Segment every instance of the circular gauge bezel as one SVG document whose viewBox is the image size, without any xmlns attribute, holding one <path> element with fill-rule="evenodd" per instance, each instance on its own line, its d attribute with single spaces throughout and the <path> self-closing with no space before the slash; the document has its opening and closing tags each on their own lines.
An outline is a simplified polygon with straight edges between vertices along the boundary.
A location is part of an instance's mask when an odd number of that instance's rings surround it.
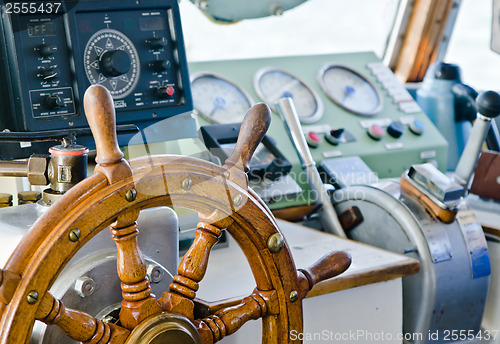
<svg viewBox="0 0 500 344">
<path fill-rule="evenodd" d="M 131 58 L 131 62 L 135 60 L 135 66 L 131 65 L 131 70 L 136 70 L 134 79 L 127 83 L 124 87 L 120 88 L 120 92 L 108 88 L 114 100 L 115 99 L 121 99 L 126 97 L 132 93 L 137 85 L 140 77 L 141 65 L 139 55 L 133 43 L 126 35 L 119 31 L 114 29 L 101 29 L 93 34 L 92 37 L 88 40 L 83 53 L 83 64 L 86 76 L 91 84 L 101 84 L 97 79 L 97 82 L 92 74 L 91 61 L 87 61 L 91 53 L 90 50 L 94 47 L 96 42 L 106 38 L 106 34 L 112 34 L 121 38 L 129 53 Z M 117 76 L 119 77 L 107 78 L 108 79 L 118 79 L 122 76 Z M 98 57 L 99 58 L 107 51 L 104 50 Z"/>
<path fill-rule="evenodd" d="M 276 104 L 277 101 L 269 100 L 261 89 L 259 83 L 262 77 L 266 74 L 270 72 L 277 72 L 285 74 L 295 79 L 311 93 L 317 105 L 316 111 L 312 115 L 305 117 L 299 115 L 299 119 L 302 124 L 311 124 L 316 122 L 322 118 L 324 111 L 324 105 L 321 99 L 318 94 L 311 86 L 298 76 L 287 71 L 279 68 L 269 67 L 265 67 L 258 70 L 254 75 L 253 83 L 254 85 L 254 89 L 258 96 L 270 106 L 274 110 L 272 111 L 278 112 Z"/>
<path fill-rule="evenodd" d="M 209 77 L 218 79 L 223 81 L 227 83 L 233 87 L 242 94 L 249 104 L 249 108 L 255 104 L 254 100 L 248 92 L 240 86 L 234 82 L 218 74 L 211 72 L 196 72 L 191 75 L 190 81 L 192 86 L 195 81 L 201 78 L 205 77 Z M 196 111 L 205 119 L 211 123 L 218 124 L 227 124 L 224 122 L 220 122 L 215 120 L 195 107 Z M 234 122 L 242 122 L 244 117 L 246 113 L 241 115 L 241 119 L 237 117 Z M 195 105 L 193 99 L 193 105 Z"/>
<path fill-rule="evenodd" d="M 383 108 L 383 99 L 380 92 L 374 84 L 365 76 L 361 73 L 347 66 L 339 64 L 333 63 L 327 63 L 318 70 L 317 79 L 323 91 L 328 97 L 331 100 L 336 104 L 342 108 L 350 112 L 361 116 L 365 116 L 369 117 L 374 116 L 381 112 Z M 374 109 L 370 111 L 359 111 L 350 107 L 346 106 L 339 100 L 329 92 L 324 80 L 324 76 L 327 71 L 334 68 L 343 69 L 359 77 L 371 87 L 376 95 L 378 100 L 378 106 Z"/>
</svg>

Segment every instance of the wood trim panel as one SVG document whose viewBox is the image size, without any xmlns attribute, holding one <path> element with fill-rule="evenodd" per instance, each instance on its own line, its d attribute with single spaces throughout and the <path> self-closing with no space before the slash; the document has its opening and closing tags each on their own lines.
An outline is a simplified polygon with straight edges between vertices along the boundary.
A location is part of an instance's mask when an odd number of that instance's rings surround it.
<svg viewBox="0 0 500 344">
<path fill-rule="evenodd" d="M 428 67 L 436 58 L 438 50 L 444 34 L 447 20 L 453 6 L 454 0 L 416 0 L 414 6 L 399 58 L 396 64 L 394 71 L 400 82 L 418 82 L 422 80 Z"/>
</svg>

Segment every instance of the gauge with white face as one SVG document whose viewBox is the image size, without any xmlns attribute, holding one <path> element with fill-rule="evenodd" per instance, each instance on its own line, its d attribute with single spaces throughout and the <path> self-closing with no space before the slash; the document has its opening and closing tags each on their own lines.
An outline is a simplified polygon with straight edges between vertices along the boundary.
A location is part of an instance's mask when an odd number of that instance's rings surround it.
<svg viewBox="0 0 500 344">
<path fill-rule="evenodd" d="M 364 76 L 360 73 L 352 69 L 345 66 L 333 64 L 326 64 L 318 71 L 318 81 L 326 95 L 335 103 L 345 109 L 353 113 L 364 116 L 374 116 L 382 110 L 383 106 L 383 101 L 378 91 L 372 83 Z"/>
<path fill-rule="evenodd" d="M 194 108 L 206 119 L 216 124 L 237 123 L 242 121 L 246 113 L 254 103 L 253 99 L 240 87 L 234 83 L 223 77 L 212 73 L 203 72 L 192 75 L 191 82 L 191 88 Z"/>
<path fill-rule="evenodd" d="M 263 68 L 256 72 L 254 79 L 254 87 L 257 94 L 270 106 L 276 111 L 275 105 L 281 98 L 288 97 L 292 98 L 301 124 L 309 124 L 317 121 L 323 116 L 323 104 L 314 90 L 302 80 L 296 76 L 286 71 L 274 68 Z"/>
</svg>

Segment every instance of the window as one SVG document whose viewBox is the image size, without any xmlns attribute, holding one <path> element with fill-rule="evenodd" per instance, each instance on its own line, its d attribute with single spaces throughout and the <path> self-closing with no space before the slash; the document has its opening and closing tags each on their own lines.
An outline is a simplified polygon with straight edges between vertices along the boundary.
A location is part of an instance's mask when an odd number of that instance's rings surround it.
<svg viewBox="0 0 500 344">
<path fill-rule="evenodd" d="M 462 2 L 448 48 L 445 59 L 445 62 L 454 63 L 460 66 L 462 74 L 462 81 L 479 91 L 490 89 L 500 91 L 500 55 L 494 52 L 490 48 L 492 9 L 492 0 L 462 0 Z"/>
<path fill-rule="evenodd" d="M 184 35 L 189 61 L 198 61 L 295 55 L 319 54 L 360 51 L 374 51 L 379 57 L 383 55 L 399 4 L 399 0 L 310 0 L 278 16 L 241 21 L 234 24 L 224 25 L 215 24 L 189 1 L 183 0 L 180 4 Z"/>
</svg>

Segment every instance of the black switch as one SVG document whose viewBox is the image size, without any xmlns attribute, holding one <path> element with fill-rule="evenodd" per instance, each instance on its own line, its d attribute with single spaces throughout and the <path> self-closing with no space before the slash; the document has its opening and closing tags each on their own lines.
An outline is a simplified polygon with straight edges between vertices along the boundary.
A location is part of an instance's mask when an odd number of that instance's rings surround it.
<svg viewBox="0 0 500 344">
<path fill-rule="evenodd" d="M 153 37 L 151 38 L 146 40 L 146 42 L 150 47 L 152 49 L 157 50 L 155 49 L 160 49 L 165 46 L 165 39 L 162 37 Z"/>
<path fill-rule="evenodd" d="M 156 60 L 152 62 L 151 61 L 150 65 L 153 70 L 158 73 L 160 73 L 166 71 L 169 65 L 169 61 L 163 60 Z"/>
<path fill-rule="evenodd" d="M 42 44 L 35 48 L 35 50 L 43 57 L 47 57 L 52 55 L 57 51 L 57 47 L 55 45 L 49 44 Z"/>
<path fill-rule="evenodd" d="M 59 95 L 54 94 L 52 95 L 48 95 L 45 99 L 45 103 L 48 108 L 54 110 L 59 109 L 65 106 L 64 100 L 60 98 Z"/>
<path fill-rule="evenodd" d="M 344 129 L 342 128 L 337 128 L 339 129 L 335 129 L 328 131 L 330 132 L 325 133 L 325 138 L 327 141 L 328 142 L 333 145 L 337 145 L 342 142 L 342 134 L 344 133 Z"/>
</svg>

